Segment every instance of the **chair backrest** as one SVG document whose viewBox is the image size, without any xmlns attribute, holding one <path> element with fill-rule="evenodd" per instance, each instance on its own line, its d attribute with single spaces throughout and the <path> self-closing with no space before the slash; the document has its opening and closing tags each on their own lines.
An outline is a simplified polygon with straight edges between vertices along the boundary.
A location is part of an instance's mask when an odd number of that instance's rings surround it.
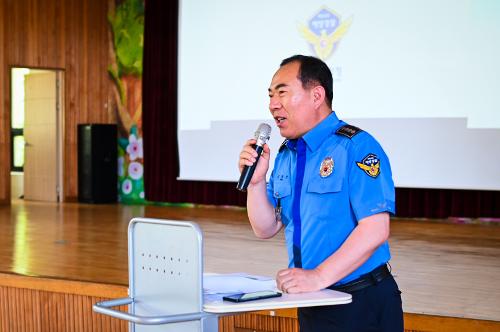
<svg viewBox="0 0 500 332">
<path fill-rule="evenodd" d="M 203 275 L 203 253 L 202 232 L 196 224 L 188 222 L 143 218 L 133 218 L 129 225 L 128 241 L 129 259 L 129 296 L 135 300 L 129 309 L 133 314 L 145 316 L 201 312 L 203 308 L 203 291 L 202 287 Z M 202 331 L 201 321 L 193 321 L 164 325 L 147 325 L 131 324 L 130 331 Z"/>
</svg>

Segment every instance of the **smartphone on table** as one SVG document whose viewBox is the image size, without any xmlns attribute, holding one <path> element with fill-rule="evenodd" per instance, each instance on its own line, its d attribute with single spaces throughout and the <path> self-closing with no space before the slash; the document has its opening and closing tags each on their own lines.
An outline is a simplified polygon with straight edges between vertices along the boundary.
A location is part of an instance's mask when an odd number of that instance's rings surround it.
<svg viewBox="0 0 500 332">
<path fill-rule="evenodd" d="M 263 299 L 278 297 L 282 296 L 281 292 L 274 291 L 268 290 L 270 291 L 262 291 L 246 293 L 242 293 L 224 296 L 223 295 L 223 300 L 234 302 L 244 302 Z"/>
</svg>

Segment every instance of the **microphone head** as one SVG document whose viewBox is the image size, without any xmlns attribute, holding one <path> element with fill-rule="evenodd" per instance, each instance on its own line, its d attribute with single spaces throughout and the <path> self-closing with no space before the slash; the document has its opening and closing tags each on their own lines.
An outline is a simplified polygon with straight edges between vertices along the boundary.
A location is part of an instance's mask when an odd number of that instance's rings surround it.
<svg viewBox="0 0 500 332">
<path fill-rule="evenodd" d="M 267 141 L 270 137 L 271 130 L 271 126 L 265 123 L 261 123 L 257 129 L 255 133 L 255 138 L 257 142 L 256 145 L 261 146 L 263 146 Z"/>
</svg>

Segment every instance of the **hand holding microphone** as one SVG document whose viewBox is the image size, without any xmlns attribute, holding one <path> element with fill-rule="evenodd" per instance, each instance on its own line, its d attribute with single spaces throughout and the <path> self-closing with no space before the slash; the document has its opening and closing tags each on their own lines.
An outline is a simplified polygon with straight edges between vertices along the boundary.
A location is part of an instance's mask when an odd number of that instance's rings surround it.
<svg viewBox="0 0 500 332">
<path fill-rule="evenodd" d="M 255 173 L 254 183 L 264 180 L 269 166 L 269 148 L 266 143 L 270 136 L 271 128 L 267 123 L 261 123 L 255 133 L 255 138 L 247 141 L 240 155 L 239 165 L 241 173 L 239 181 L 236 188 L 241 191 L 245 191 L 250 183 Z M 262 162 L 259 163 L 260 156 L 263 155 Z"/>
</svg>

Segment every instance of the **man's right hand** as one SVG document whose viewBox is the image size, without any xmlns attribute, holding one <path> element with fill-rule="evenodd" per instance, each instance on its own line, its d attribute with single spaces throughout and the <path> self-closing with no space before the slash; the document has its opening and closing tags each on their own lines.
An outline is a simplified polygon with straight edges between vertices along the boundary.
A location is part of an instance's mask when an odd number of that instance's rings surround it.
<svg viewBox="0 0 500 332">
<path fill-rule="evenodd" d="M 263 145 L 263 151 L 260 157 L 249 185 L 254 185 L 266 180 L 266 174 L 269 168 L 270 150 L 267 144 Z M 239 157 L 239 164 L 238 162 L 240 174 L 245 166 L 252 166 L 255 162 L 257 157 L 257 153 L 252 145 L 256 144 L 256 139 L 250 139 L 244 145 Z"/>
<path fill-rule="evenodd" d="M 247 192 L 247 213 L 253 230 L 257 237 L 262 238 L 269 238 L 274 236 L 281 229 L 282 225 L 281 221 L 277 221 L 274 208 L 268 198 L 267 193 L 266 174 L 269 168 L 270 150 L 267 144 L 265 144 L 261 155 L 256 166 L 254 173 L 250 181 Z M 239 157 L 239 169 L 242 173 L 244 166 L 252 166 L 255 162 L 258 154 L 252 146 L 257 143 L 255 139 L 250 139 L 244 145 Z"/>
</svg>

